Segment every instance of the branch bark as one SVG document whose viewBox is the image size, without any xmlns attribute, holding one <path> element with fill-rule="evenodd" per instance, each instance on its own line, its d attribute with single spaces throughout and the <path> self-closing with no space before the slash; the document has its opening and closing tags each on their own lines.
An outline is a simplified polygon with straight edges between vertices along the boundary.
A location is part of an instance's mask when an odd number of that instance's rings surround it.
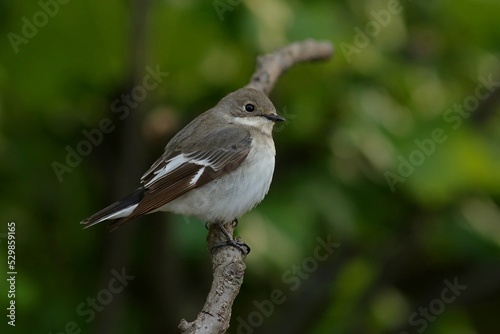
<svg viewBox="0 0 500 334">
<path fill-rule="evenodd" d="M 292 66 L 298 63 L 325 60 L 329 59 L 335 50 L 330 42 L 308 39 L 304 41 L 290 44 L 280 49 L 273 53 L 257 57 L 257 64 L 256 69 L 250 81 L 246 87 L 262 90 L 267 96 L 271 92 L 278 78 L 288 70 Z"/>
<path fill-rule="evenodd" d="M 212 286 L 204 306 L 194 322 L 189 322 L 182 318 L 179 327 L 182 334 L 223 334 L 229 328 L 232 306 L 243 282 L 245 268 L 244 255 L 234 247 L 224 247 L 214 249 L 214 246 L 225 241 L 225 237 L 216 224 L 210 226 L 207 238 L 209 256 L 212 262 L 213 278 Z M 292 66 L 298 63 L 321 60 L 325 60 L 331 57 L 333 53 L 333 45 L 329 42 L 320 42 L 312 40 L 293 43 L 280 49 L 273 53 L 257 57 L 256 69 L 250 81 L 246 86 L 263 91 L 267 96 L 271 92 L 278 78 Z M 233 235 L 234 227 L 233 223 L 226 223 L 224 225 L 229 234 Z"/>
<path fill-rule="evenodd" d="M 246 267 L 243 261 L 245 256 L 236 247 L 229 247 L 213 248 L 217 245 L 227 240 L 216 224 L 212 224 L 209 229 L 207 240 L 207 245 L 212 264 L 213 278 L 211 289 L 204 306 L 202 310 L 195 321 L 189 323 L 182 318 L 179 328 L 183 334 L 193 333 L 200 334 L 225 333 L 229 326 L 231 316 L 232 304 L 238 293 L 243 282 L 244 271 Z M 224 225 L 227 232 L 232 235 L 235 225 L 229 223 Z"/>
</svg>

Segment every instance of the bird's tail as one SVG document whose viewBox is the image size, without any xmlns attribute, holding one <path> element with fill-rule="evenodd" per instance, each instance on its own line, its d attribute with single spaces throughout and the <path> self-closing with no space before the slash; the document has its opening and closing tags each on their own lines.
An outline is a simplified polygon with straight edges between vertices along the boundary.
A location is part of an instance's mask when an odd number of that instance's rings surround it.
<svg viewBox="0 0 500 334">
<path fill-rule="evenodd" d="M 138 205 L 138 204 L 143 197 L 145 191 L 144 187 L 139 188 L 129 195 L 121 200 L 112 204 L 96 213 L 90 217 L 80 222 L 80 224 L 86 225 L 85 228 L 88 228 L 106 220 L 121 218 L 125 218 L 129 216 L 134 210 Z M 119 220 L 117 225 L 122 225 Z"/>
</svg>

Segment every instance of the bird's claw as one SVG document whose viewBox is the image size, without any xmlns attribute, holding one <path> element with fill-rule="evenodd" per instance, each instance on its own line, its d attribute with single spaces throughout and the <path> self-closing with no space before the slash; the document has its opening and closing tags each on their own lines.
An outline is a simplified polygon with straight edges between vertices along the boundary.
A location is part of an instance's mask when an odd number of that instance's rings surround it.
<svg viewBox="0 0 500 334">
<path fill-rule="evenodd" d="M 223 242 L 217 244 L 211 249 L 212 253 L 216 250 L 223 247 L 229 246 L 234 247 L 240 251 L 244 256 L 246 256 L 250 253 L 251 249 L 247 244 L 237 239 L 230 239 L 232 240 L 227 240 Z"/>
</svg>

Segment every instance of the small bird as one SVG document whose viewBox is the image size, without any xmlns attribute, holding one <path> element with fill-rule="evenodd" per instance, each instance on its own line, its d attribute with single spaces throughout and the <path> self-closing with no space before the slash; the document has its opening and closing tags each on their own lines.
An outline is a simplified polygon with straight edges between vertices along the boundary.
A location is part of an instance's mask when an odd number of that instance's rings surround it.
<svg viewBox="0 0 500 334">
<path fill-rule="evenodd" d="M 115 228 L 137 217 L 154 212 L 163 211 L 198 217 L 209 224 L 215 223 L 222 229 L 230 245 L 234 242 L 221 224 L 235 221 L 262 201 L 270 187 L 275 165 L 275 148 L 272 136 L 272 130 L 275 123 L 286 120 L 277 114 L 274 105 L 262 91 L 250 88 L 243 88 L 229 94 L 220 100 L 216 106 L 200 115 L 174 136 L 166 146 L 165 151 L 141 178 L 141 186 L 123 199 L 103 209 L 80 223 L 90 227 L 103 221 L 117 219 L 109 225 Z"/>
</svg>

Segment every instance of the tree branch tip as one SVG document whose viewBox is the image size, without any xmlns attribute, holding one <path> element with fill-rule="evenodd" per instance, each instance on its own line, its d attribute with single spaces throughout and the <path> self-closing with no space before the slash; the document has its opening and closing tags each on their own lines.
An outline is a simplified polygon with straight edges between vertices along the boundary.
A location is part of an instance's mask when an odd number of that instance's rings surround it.
<svg viewBox="0 0 500 334">
<path fill-rule="evenodd" d="M 188 322 L 183 318 L 178 326 L 178 328 L 181 332 L 182 333 L 186 333 L 192 327 L 193 323 L 190 323 Z"/>
<path fill-rule="evenodd" d="M 309 49 L 313 49 L 318 51 L 319 56 L 324 57 L 320 59 L 327 59 L 331 57 L 334 53 L 335 51 L 335 47 L 330 41 L 324 40 L 307 39 L 302 41 L 296 42 L 298 45 L 303 44 L 304 46 L 305 47 Z M 291 45 L 292 45 L 296 43 L 292 43 Z"/>
</svg>

